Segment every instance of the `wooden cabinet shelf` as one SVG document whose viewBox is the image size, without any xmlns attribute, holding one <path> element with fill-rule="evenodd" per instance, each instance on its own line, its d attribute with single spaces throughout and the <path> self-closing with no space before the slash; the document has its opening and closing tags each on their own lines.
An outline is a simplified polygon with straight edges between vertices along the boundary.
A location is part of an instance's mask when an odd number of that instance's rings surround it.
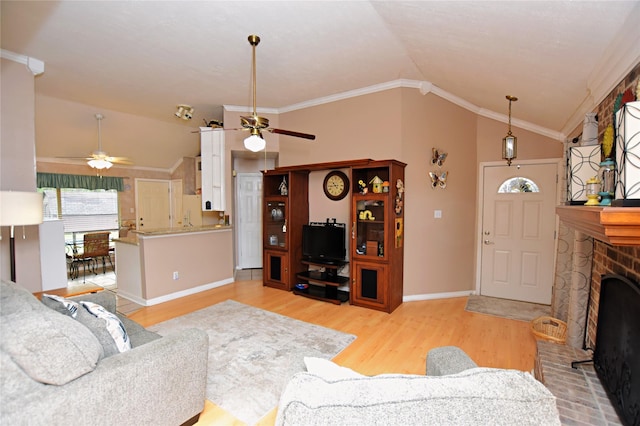
<svg viewBox="0 0 640 426">
<path fill-rule="evenodd" d="M 374 162 L 352 168 L 353 192 L 352 199 L 351 270 L 350 304 L 375 309 L 390 313 L 402 303 L 403 289 L 404 192 L 402 188 L 405 164 L 394 160 Z M 387 192 L 375 192 L 372 182 L 377 181 L 388 182 Z M 367 191 L 360 191 L 363 184 L 367 186 Z"/>
<path fill-rule="evenodd" d="M 327 286 L 321 286 L 310 284 L 306 290 L 293 289 L 294 294 L 314 299 L 339 305 L 349 300 L 349 292 L 338 290 L 337 287 Z"/>
<path fill-rule="evenodd" d="M 349 277 L 342 276 L 338 275 L 339 270 L 349 263 L 343 262 L 328 263 L 303 260 L 303 264 L 322 268 L 323 270 L 311 270 L 303 271 L 297 274 L 297 278 L 308 285 L 308 289 L 299 289 L 294 287 L 294 294 L 303 296 L 336 304 L 340 304 L 349 300 L 349 293 L 338 289 L 339 286 L 343 286 L 349 282 Z"/>
<path fill-rule="evenodd" d="M 338 275 L 327 274 L 327 272 L 322 272 L 318 274 L 314 273 L 316 271 L 304 271 L 296 275 L 299 279 L 323 284 L 331 286 L 341 286 L 349 282 L 349 277 L 342 276 Z"/>
<path fill-rule="evenodd" d="M 266 171 L 263 178 L 263 284 L 270 287 L 291 291 L 296 279 L 296 273 L 304 268 L 301 262 L 301 250 L 302 228 L 308 221 L 308 173 L 302 171 L 279 173 L 272 171 Z"/>
</svg>

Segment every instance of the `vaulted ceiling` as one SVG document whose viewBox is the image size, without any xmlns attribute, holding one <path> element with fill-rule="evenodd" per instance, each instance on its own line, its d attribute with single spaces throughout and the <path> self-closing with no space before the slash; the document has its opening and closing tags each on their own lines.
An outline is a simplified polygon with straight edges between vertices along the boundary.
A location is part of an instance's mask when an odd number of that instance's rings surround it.
<svg viewBox="0 0 640 426">
<path fill-rule="evenodd" d="M 519 98 L 513 117 L 560 134 L 569 133 L 595 104 L 640 60 L 640 2 L 634 1 L 192 1 L 2 1 L 2 49 L 42 60 L 47 68 L 36 80 L 36 91 L 45 95 L 175 123 L 176 104 L 188 104 L 196 108 L 191 126 L 200 126 L 204 119 L 220 118 L 223 105 L 251 105 L 251 48 L 247 41 L 248 34 L 257 34 L 263 39 L 257 49 L 258 107 L 284 110 L 305 102 L 400 79 L 426 81 L 481 110 L 505 114 L 507 93 Z"/>
</svg>

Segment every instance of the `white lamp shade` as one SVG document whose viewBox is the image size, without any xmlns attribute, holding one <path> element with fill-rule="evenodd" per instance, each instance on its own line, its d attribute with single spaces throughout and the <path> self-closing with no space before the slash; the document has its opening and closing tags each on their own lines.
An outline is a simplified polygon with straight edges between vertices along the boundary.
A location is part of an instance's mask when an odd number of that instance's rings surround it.
<svg viewBox="0 0 640 426">
<path fill-rule="evenodd" d="M 584 120 L 583 125 L 582 142 L 582 146 L 598 145 L 598 122 L 596 117 L 596 113 L 591 112 L 586 114 Z"/>
<path fill-rule="evenodd" d="M 616 199 L 640 199 L 640 101 L 626 103 L 616 114 L 616 142 L 615 146 L 616 154 L 616 162 L 618 177 L 616 187 Z"/>
<path fill-rule="evenodd" d="M 262 150 L 265 148 L 266 144 L 265 140 L 260 137 L 261 136 L 255 135 L 251 135 L 244 140 L 244 144 L 245 148 L 253 152 L 257 152 Z"/>
<path fill-rule="evenodd" d="M 33 225 L 43 223 L 43 194 L 35 192 L 1 191 L 0 194 L 0 225 L 5 226 L 10 226 Z"/>
<path fill-rule="evenodd" d="M 569 151 L 568 183 L 569 201 L 579 201 L 583 202 L 587 200 L 587 181 L 591 178 L 598 175 L 601 152 L 601 145 L 589 146 L 571 147 Z"/>
</svg>

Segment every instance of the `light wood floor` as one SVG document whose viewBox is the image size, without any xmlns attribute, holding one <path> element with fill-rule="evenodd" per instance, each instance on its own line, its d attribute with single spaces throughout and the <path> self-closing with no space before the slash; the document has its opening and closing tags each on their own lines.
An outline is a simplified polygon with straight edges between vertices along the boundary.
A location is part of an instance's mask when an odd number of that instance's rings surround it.
<svg viewBox="0 0 640 426">
<path fill-rule="evenodd" d="M 427 351 L 435 347 L 453 345 L 460 347 L 480 366 L 532 371 L 534 365 L 535 343 L 527 322 L 499 318 L 465 311 L 466 297 L 404 303 L 391 314 L 353 306 L 346 303 L 339 306 L 310 299 L 287 292 L 266 287 L 259 280 L 242 281 L 154 306 L 143 308 L 128 315 L 132 319 L 146 327 L 211 305 L 229 299 L 294 318 L 356 335 L 357 339 L 333 360 L 337 363 L 353 369 L 363 374 L 399 373 L 424 374 Z M 208 400 L 198 425 L 243 425 L 240 421 Z M 261 420 L 260 425 L 273 425 L 276 412 L 275 408 Z"/>
</svg>

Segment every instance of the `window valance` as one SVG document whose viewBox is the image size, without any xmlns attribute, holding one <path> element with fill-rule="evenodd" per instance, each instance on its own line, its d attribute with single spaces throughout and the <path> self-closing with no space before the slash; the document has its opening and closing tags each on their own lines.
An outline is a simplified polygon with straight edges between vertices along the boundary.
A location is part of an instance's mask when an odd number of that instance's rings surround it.
<svg viewBox="0 0 640 426">
<path fill-rule="evenodd" d="M 50 173 L 45 173 L 37 172 L 37 188 L 81 188 L 93 190 L 98 189 L 124 191 L 123 177 L 92 176 L 88 175 L 77 175 Z"/>
</svg>

